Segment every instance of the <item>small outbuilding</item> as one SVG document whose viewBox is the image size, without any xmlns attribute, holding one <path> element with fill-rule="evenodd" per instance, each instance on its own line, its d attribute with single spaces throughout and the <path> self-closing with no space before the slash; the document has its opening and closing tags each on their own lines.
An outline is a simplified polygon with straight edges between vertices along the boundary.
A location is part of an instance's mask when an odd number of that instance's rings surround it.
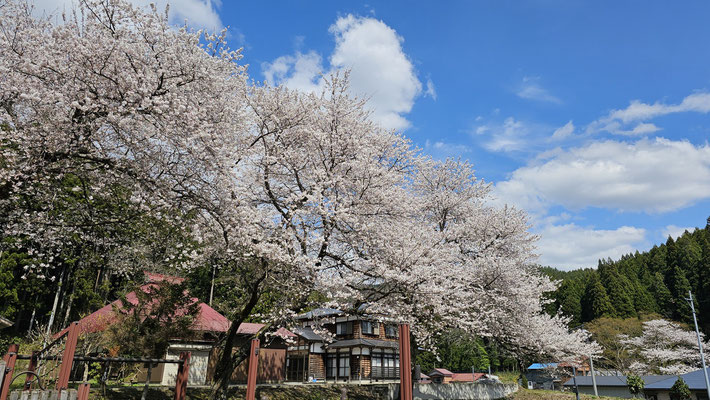
<svg viewBox="0 0 710 400">
<path fill-rule="evenodd" d="M 626 376 L 621 375 L 617 376 L 595 376 L 598 396 L 603 396 L 625 398 L 633 398 L 635 397 L 629 390 L 627 385 Z M 580 394 L 594 395 L 593 381 L 591 376 L 576 376 L 576 383 Z M 663 375 L 647 375 L 640 378 L 644 381 L 644 387 L 670 378 L 673 376 Z M 566 390 L 573 391 L 575 386 L 575 378 L 569 378 L 563 385 Z"/>
<path fill-rule="evenodd" d="M 688 373 L 680 375 L 680 376 L 688 386 L 691 392 L 691 398 L 694 400 L 708 400 L 706 385 L 704 374 L 702 369 L 698 369 L 698 370 Z M 644 392 L 646 399 L 655 400 L 672 400 L 670 393 L 671 388 L 678 378 L 677 376 L 671 376 L 666 379 L 645 385 Z M 710 374 L 710 368 L 708 368 L 708 374 Z"/>
</svg>

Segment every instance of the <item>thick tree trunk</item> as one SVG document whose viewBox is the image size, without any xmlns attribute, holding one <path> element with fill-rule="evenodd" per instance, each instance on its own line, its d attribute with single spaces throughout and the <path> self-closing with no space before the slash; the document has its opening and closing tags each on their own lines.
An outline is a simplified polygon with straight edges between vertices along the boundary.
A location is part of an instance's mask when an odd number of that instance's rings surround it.
<svg viewBox="0 0 710 400">
<path fill-rule="evenodd" d="M 242 322 L 250 315 L 257 304 L 260 296 L 260 285 L 266 277 L 266 273 L 254 282 L 250 289 L 251 291 L 249 300 L 240 313 L 238 317 L 233 320 L 224 342 L 224 346 L 216 367 L 213 393 L 217 399 L 226 399 L 231 376 L 235 368 L 240 361 L 244 359 L 243 354 L 235 358 L 232 353 L 237 343 L 237 335 L 238 329 Z"/>
</svg>

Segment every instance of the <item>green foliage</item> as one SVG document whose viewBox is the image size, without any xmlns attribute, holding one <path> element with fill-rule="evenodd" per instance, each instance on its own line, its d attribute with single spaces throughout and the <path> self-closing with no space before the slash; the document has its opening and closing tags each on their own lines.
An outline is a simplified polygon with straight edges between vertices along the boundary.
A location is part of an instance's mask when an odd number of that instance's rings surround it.
<svg viewBox="0 0 710 400">
<path fill-rule="evenodd" d="M 493 371 L 505 365 L 512 367 L 513 363 L 509 359 L 501 355 L 498 346 L 494 343 L 471 335 L 462 330 L 455 329 L 441 335 L 436 342 L 437 354 L 427 351 L 418 351 L 413 355 L 414 363 L 420 365 L 423 373 L 427 373 L 435 368 L 444 368 L 456 372 L 470 372 L 473 367 L 477 371 L 487 371 L 490 366 Z"/>
<path fill-rule="evenodd" d="M 521 377 L 521 385 L 522 387 L 527 389 L 528 387 L 528 380 L 524 374 L 522 374 Z"/>
<path fill-rule="evenodd" d="M 676 382 L 672 386 L 670 391 L 670 395 L 671 399 L 676 400 L 691 400 L 692 396 L 691 392 L 686 382 L 679 376 Z"/>
<path fill-rule="evenodd" d="M 627 385 L 631 394 L 642 394 L 644 387 L 644 381 L 638 376 L 630 373 L 627 377 Z"/>
<path fill-rule="evenodd" d="M 623 319 L 603 317 L 585 324 L 585 328 L 592 334 L 592 339 L 599 343 L 603 351 L 601 355 L 602 365 L 614 370 L 627 371 L 633 361 L 633 357 L 628 350 L 628 346 L 622 344 L 619 335 L 625 335 L 631 337 L 642 335 L 642 322 L 651 318 L 654 316 L 649 315 L 642 318 L 633 318 Z"/>
<path fill-rule="evenodd" d="M 626 319 L 652 314 L 685 323 L 693 323 L 690 308 L 685 299 L 691 289 L 695 297 L 699 323 L 706 334 L 710 334 L 710 222 L 702 228 L 684 232 L 676 241 L 670 237 L 664 243 L 654 246 L 649 251 L 629 253 L 617 260 L 605 259 L 600 261 L 597 269 L 563 271 L 541 266 L 540 271 L 553 279 L 562 281 L 559 288 L 548 295 L 552 302 L 546 309 L 551 315 L 558 312 L 571 317 L 570 327 L 575 328 L 599 318 L 615 318 Z"/>
<path fill-rule="evenodd" d="M 611 317 L 615 315 L 616 311 L 612 304 L 605 288 L 602 283 L 596 275 L 592 275 L 592 278 L 589 282 L 582 300 L 582 321 L 588 321 L 600 317 Z"/>
<path fill-rule="evenodd" d="M 103 346 L 113 354 L 129 356 L 160 358 L 164 357 L 169 344 L 169 340 L 178 337 L 182 338 L 189 337 L 192 323 L 199 310 L 197 305 L 188 293 L 184 284 L 171 284 L 167 282 L 162 282 L 157 284 L 145 285 L 135 289 L 136 298 L 133 302 L 126 298 L 121 299 L 122 307 L 114 307 L 114 311 L 118 317 L 118 321 L 110 325 L 103 335 Z"/>
</svg>

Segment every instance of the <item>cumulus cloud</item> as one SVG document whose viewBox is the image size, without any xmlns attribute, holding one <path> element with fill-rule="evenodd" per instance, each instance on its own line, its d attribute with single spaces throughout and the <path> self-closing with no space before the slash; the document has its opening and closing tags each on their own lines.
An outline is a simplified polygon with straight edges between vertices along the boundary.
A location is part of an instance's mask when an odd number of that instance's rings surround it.
<svg viewBox="0 0 710 400">
<path fill-rule="evenodd" d="M 309 92 L 318 91 L 322 84 L 320 78 L 320 74 L 323 70 L 321 56 L 313 50 L 305 54 L 298 52 L 294 55 L 281 56 L 271 63 L 264 64 L 263 69 L 263 73 L 268 83 L 279 83 L 294 89 Z"/>
<path fill-rule="evenodd" d="M 195 28 L 203 28 L 212 31 L 221 30 L 224 26 L 219 16 L 218 11 L 222 1 L 215 0 L 128 0 L 132 3 L 141 6 L 148 6 L 152 3 L 156 5 L 157 9 L 163 11 L 169 3 L 169 19 L 171 23 L 181 25 L 187 21 L 188 25 Z M 78 0 L 30 0 L 34 5 L 37 13 L 49 15 L 71 10 L 74 5 L 78 4 Z"/>
<path fill-rule="evenodd" d="M 516 92 L 516 95 L 521 98 L 531 100 L 543 102 L 555 103 L 560 104 L 561 100 L 552 94 L 540 84 L 538 77 L 524 77 L 522 83 Z"/>
<path fill-rule="evenodd" d="M 611 133 L 627 135 L 638 135 L 651 133 L 660 129 L 653 124 L 647 123 L 637 124 L 631 131 L 623 126 L 642 121 L 646 121 L 657 117 L 675 113 L 689 112 L 706 113 L 710 113 L 710 93 L 704 92 L 698 92 L 690 95 L 684 98 L 680 104 L 668 104 L 657 102 L 652 104 L 644 103 L 638 100 L 633 100 L 627 108 L 614 110 L 610 111 L 608 115 L 593 122 L 586 129 L 592 133 L 600 131 L 607 131 Z"/>
<path fill-rule="evenodd" d="M 373 118 L 387 128 L 404 129 L 411 125 L 404 115 L 410 112 L 417 97 L 422 94 L 422 85 L 417 76 L 414 66 L 402 49 L 403 38 L 393 29 L 378 19 L 348 15 L 337 20 L 328 30 L 335 37 L 335 48 L 329 59 L 330 67 L 324 68 L 319 55 L 313 52 L 303 53 L 278 58 L 272 62 L 263 64 L 262 69 L 267 80 L 273 84 L 281 84 L 301 90 L 314 91 L 320 85 L 319 74 L 341 69 L 350 69 L 350 81 L 353 94 L 369 98 L 369 105 L 373 110 Z M 426 93 L 434 98 L 436 94 L 433 82 L 427 82 Z"/>
<path fill-rule="evenodd" d="M 582 147 L 554 152 L 546 158 L 515 170 L 509 180 L 500 182 L 496 185 L 496 194 L 502 199 L 527 209 L 542 210 L 553 205 L 559 205 L 575 210 L 587 207 L 598 207 L 626 211 L 666 212 L 681 209 L 701 200 L 710 198 L 710 145 L 696 146 L 686 141 L 674 141 L 662 138 L 643 139 L 633 143 L 614 141 L 595 142 Z"/>
<path fill-rule="evenodd" d="M 695 230 L 695 227 L 682 227 L 674 225 L 669 225 L 664 228 L 662 233 L 662 237 L 665 241 L 669 236 L 675 240 L 682 235 L 685 231 L 692 232 Z"/>
<path fill-rule="evenodd" d="M 616 229 L 607 230 L 581 226 L 572 223 L 560 225 L 548 225 L 542 228 L 539 233 L 540 239 L 538 243 L 538 250 L 541 255 L 539 261 L 541 265 L 551 266 L 561 269 L 568 270 L 582 268 L 596 267 L 599 259 L 611 258 L 616 259 L 625 254 L 631 253 L 646 241 L 646 233 L 644 229 L 628 226 L 623 226 Z"/>
</svg>

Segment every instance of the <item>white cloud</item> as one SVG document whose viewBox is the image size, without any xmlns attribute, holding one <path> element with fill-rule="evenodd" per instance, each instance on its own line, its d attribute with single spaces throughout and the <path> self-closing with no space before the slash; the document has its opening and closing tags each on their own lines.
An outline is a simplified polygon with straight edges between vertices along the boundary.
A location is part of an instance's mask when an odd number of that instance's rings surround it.
<svg viewBox="0 0 710 400">
<path fill-rule="evenodd" d="M 664 228 L 662 234 L 662 238 L 665 240 L 670 236 L 675 240 L 682 235 L 685 231 L 692 232 L 695 230 L 695 227 L 681 227 L 674 225 L 669 225 Z"/>
<path fill-rule="evenodd" d="M 560 205 L 573 210 L 589 207 L 599 207 L 627 211 L 665 212 L 681 209 L 701 200 L 710 198 L 710 145 L 696 146 L 686 141 L 673 141 L 661 138 L 640 140 L 634 143 L 612 141 L 594 142 L 583 147 L 553 152 L 545 159 L 515 170 L 509 180 L 500 182 L 496 185 L 496 194 L 500 199 L 533 211 L 542 210 L 553 205 Z"/>
<path fill-rule="evenodd" d="M 224 26 L 219 16 L 218 11 L 221 5 L 221 1 L 215 0 L 128 0 L 133 4 L 147 7 L 153 2 L 161 13 L 169 3 L 169 19 L 172 24 L 182 25 L 187 20 L 189 26 L 197 28 L 203 28 L 213 31 L 221 30 Z M 47 15 L 70 10 L 74 5 L 79 3 L 75 0 L 30 0 L 35 5 L 37 13 L 46 13 Z"/>
<path fill-rule="evenodd" d="M 661 116 L 676 113 L 687 112 L 710 113 L 710 93 L 702 92 L 698 92 L 690 95 L 684 98 L 680 104 L 666 104 L 658 102 L 651 104 L 641 102 L 638 100 L 631 101 L 629 106 L 625 109 L 613 110 L 605 117 L 591 123 L 587 128 L 588 132 L 592 133 L 600 131 L 606 131 L 617 134 L 632 135 L 651 133 L 661 129 L 654 125 L 642 123 L 635 126 L 632 130 L 624 129 L 622 125 L 626 125 L 640 121 L 646 121 Z"/>
<path fill-rule="evenodd" d="M 369 98 L 369 105 L 373 110 L 373 118 L 387 128 L 404 129 L 410 125 L 404 115 L 410 112 L 417 97 L 422 94 L 422 84 L 417 77 L 414 67 L 402 48 L 403 39 L 389 26 L 378 19 L 348 15 L 337 19 L 329 30 L 335 36 L 335 49 L 329 58 L 330 68 L 323 68 L 320 62 L 320 56 L 312 52 L 277 58 L 274 62 L 261 65 L 265 75 L 274 84 L 282 84 L 302 90 L 314 90 L 313 83 L 318 82 L 318 73 L 341 69 L 350 69 L 350 88 L 353 94 Z M 428 82 L 426 93 L 435 98 L 436 94 L 433 82 Z M 302 64 L 299 69 L 298 62 Z"/>
<path fill-rule="evenodd" d="M 561 127 L 555 130 L 551 138 L 553 140 L 560 140 L 564 139 L 568 137 L 574 133 L 575 127 L 571 119 L 568 123 Z"/>
<path fill-rule="evenodd" d="M 278 58 L 271 63 L 264 63 L 262 67 L 266 81 L 272 84 L 279 83 L 294 89 L 309 92 L 313 92 L 318 91 L 321 86 L 321 82 L 320 75 L 323 71 L 321 56 L 314 51 L 311 51 L 305 54 L 298 52 L 292 56 L 282 56 Z"/>
<path fill-rule="evenodd" d="M 566 270 L 590 267 L 596 267 L 599 259 L 611 258 L 616 260 L 621 256 L 632 252 L 645 242 L 646 231 L 640 228 L 625 226 L 610 230 L 599 230 L 592 227 L 582 227 L 572 223 L 561 225 L 548 225 L 542 228 L 539 233 L 538 251 L 540 255 L 539 264 Z"/>
<path fill-rule="evenodd" d="M 521 98 L 526 99 L 544 102 L 557 103 L 557 104 L 562 103 L 560 99 L 553 95 L 546 89 L 540 85 L 538 77 L 524 77 L 522 83 L 516 93 L 517 96 Z"/>
<path fill-rule="evenodd" d="M 434 85 L 432 80 L 428 77 L 426 84 L 426 89 L 424 93 L 429 96 L 434 100 L 437 100 L 437 96 L 436 89 Z"/>
<path fill-rule="evenodd" d="M 522 121 L 516 120 L 512 117 L 507 117 L 501 125 L 484 125 L 480 126 L 475 129 L 476 134 L 482 134 L 487 132 L 491 132 L 490 138 L 482 144 L 485 149 L 494 152 L 509 152 L 521 150 L 524 146 L 525 142 L 525 137 L 529 134 L 529 129 Z"/>
</svg>

